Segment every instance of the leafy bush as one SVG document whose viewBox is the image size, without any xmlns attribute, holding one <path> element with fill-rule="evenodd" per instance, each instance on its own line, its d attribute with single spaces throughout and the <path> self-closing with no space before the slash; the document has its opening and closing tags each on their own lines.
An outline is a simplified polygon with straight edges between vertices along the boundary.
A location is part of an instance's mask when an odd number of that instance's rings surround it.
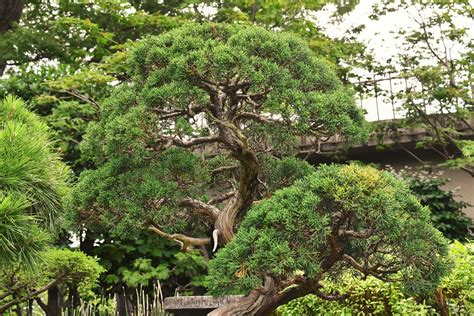
<svg viewBox="0 0 474 316">
<path fill-rule="evenodd" d="M 33 271 L 29 270 L 18 270 L 14 265 L 6 269 L 2 270 L 0 277 L 0 315 L 15 305 L 23 303 L 33 298 L 41 302 L 40 295 L 55 286 L 75 286 L 82 297 L 93 297 L 92 289 L 96 286 L 100 274 L 104 271 L 103 267 L 99 265 L 96 259 L 89 256 L 80 251 L 73 251 L 66 249 L 58 249 L 50 248 L 40 253 L 41 259 L 37 270 Z"/>
<path fill-rule="evenodd" d="M 188 285 L 188 289 L 193 289 L 189 285 L 197 287 L 202 286 L 202 279 L 207 267 L 205 260 L 199 253 L 193 252 L 184 253 L 179 251 L 178 245 L 170 241 L 156 237 L 150 233 L 142 232 L 130 237 L 114 238 L 106 234 L 91 235 L 96 239 L 103 241 L 96 246 L 90 252 L 99 258 L 99 262 L 107 271 L 102 274 L 100 279 L 101 285 L 101 294 L 114 294 L 118 291 L 123 291 L 125 287 L 134 295 L 136 288 L 143 288 L 150 291 L 159 279 L 163 284 L 163 291 L 165 295 L 173 295 L 176 290 Z"/>
<path fill-rule="evenodd" d="M 472 225 L 472 220 L 463 213 L 463 209 L 470 204 L 464 202 L 455 200 L 453 191 L 441 188 L 448 182 L 448 179 L 413 177 L 408 179 L 409 187 L 418 198 L 423 206 L 428 206 L 431 212 L 431 219 L 435 227 L 442 232 L 445 237 L 452 239 L 463 240 L 469 236 Z"/>
<path fill-rule="evenodd" d="M 455 241 L 451 246 L 449 256 L 454 263 L 454 267 L 450 274 L 443 279 L 438 289 L 433 295 L 413 297 L 405 295 L 400 282 L 390 283 L 381 281 L 373 277 L 369 277 L 364 280 L 347 274 L 341 281 L 337 283 L 326 280 L 325 286 L 341 293 L 349 293 L 349 297 L 343 301 L 329 301 L 323 300 L 314 295 L 310 295 L 294 300 L 278 309 L 278 315 L 292 316 L 301 315 L 365 315 L 370 314 L 377 315 L 382 314 L 405 315 L 436 315 L 439 308 L 437 300 L 441 294 L 445 302 L 445 306 L 451 314 L 462 315 L 471 315 L 474 311 L 474 243 L 464 244 Z"/>
</svg>

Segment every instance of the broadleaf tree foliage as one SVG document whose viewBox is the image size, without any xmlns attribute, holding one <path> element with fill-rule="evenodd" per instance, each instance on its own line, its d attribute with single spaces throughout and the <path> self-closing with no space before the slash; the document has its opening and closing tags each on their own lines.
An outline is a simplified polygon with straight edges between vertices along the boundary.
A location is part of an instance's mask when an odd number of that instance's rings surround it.
<svg viewBox="0 0 474 316">
<path fill-rule="evenodd" d="M 342 86 L 330 67 L 316 58 L 304 42 L 288 34 L 271 32 L 257 27 L 207 23 L 188 25 L 160 36 L 144 39 L 132 53 L 129 66 L 133 70 L 132 81 L 122 84 L 102 106 L 99 121 L 90 124 L 82 146 L 83 154 L 92 159 L 97 168 L 83 172 L 67 204 L 79 223 L 103 223 L 116 233 L 130 235 L 131 231 L 142 228 L 179 243 L 185 252 L 197 247 L 206 255 L 217 248 L 217 258 L 211 261 L 211 288 L 215 294 L 234 292 L 249 294 L 235 305 L 216 310 L 216 314 L 225 314 L 228 308 L 245 313 L 264 314 L 292 298 L 307 294 L 309 290 L 320 292 L 319 278 L 322 273 L 349 267 L 365 274 L 374 274 L 381 278 L 404 269 L 408 288 L 414 291 L 431 289 L 448 269 L 442 257 L 446 250 L 446 242 L 430 224 L 423 222 L 426 212 L 402 184 L 384 173 L 361 167 L 326 167 L 293 187 L 274 193 L 315 170 L 305 162 L 292 157 L 297 153 L 298 135 L 311 135 L 321 139 L 338 133 L 349 141 L 365 139 L 367 133 L 362 113 L 355 105 L 351 92 Z M 240 255 L 245 248 L 254 265 L 248 268 Z M 398 240 L 403 234 L 413 234 L 418 243 Z M 301 257 L 292 261 L 293 255 L 285 259 L 289 251 L 301 252 Z M 295 286 L 296 290 L 282 291 L 289 286 Z M 304 245 L 288 244 L 296 242 L 303 240 Z M 309 260 L 313 262 L 306 268 L 302 266 Z M 328 293 L 327 299 L 339 297 Z"/>
<path fill-rule="evenodd" d="M 50 294 L 55 293 L 58 300 L 58 290 L 51 292 L 50 290 L 60 285 L 69 287 L 74 286 L 82 292 L 86 292 L 95 287 L 100 274 L 104 269 L 97 263 L 97 259 L 90 257 L 79 251 L 73 251 L 66 249 L 48 249 L 40 253 L 41 259 L 37 271 L 18 271 L 15 266 L 11 266 L 2 271 L 0 278 L 0 312 L 3 313 L 14 306 L 27 301 L 35 300 L 47 315 L 57 315 L 59 311 L 51 310 L 51 304 L 45 304 L 39 296 L 48 291 L 48 302 L 53 299 Z M 69 290 L 69 299 L 68 304 L 70 308 L 76 303 L 73 299 L 80 300 Z"/>
<path fill-rule="evenodd" d="M 398 30 L 396 37 L 401 39 L 401 46 L 395 57 L 396 62 L 392 63 L 390 58 L 382 68 L 400 73 L 402 78 L 411 80 L 411 86 L 395 96 L 402 101 L 402 109 L 406 111 L 408 126 L 425 127 L 431 135 L 419 142 L 419 146 L 432 150 L 443 162 L 444 166 L 461 169 L 474 177 L 474 168 L 473 141 L 469 138 L 473 131 L 472 120 L 473 116 L 474 90 L 472 75 L 473 71 L 473 34 L 471 30 L 473 7 L 471 2 L 466 0 L 454 1 L 442 0 L 438 1 L 384 0 L 374 5 L 372 18 L 377 19 L 388 12 L 406 11 L 415 27 Z"/>
</svg>

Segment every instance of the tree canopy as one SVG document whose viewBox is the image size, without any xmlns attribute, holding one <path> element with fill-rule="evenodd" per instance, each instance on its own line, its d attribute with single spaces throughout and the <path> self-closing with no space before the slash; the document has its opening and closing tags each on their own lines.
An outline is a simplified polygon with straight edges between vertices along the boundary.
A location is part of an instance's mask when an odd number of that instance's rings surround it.
<svg viewBox="0 0 474 316">
<path fill-rule="evenodd" d="M 447 251 L 447 241 L 432 225 L 429 220 L 430 213 L 428 208 L 422 206 L 405 183 L 387 172 L 378 171 L 374 168 L 355 165 L 322 165 L 317 171 L 295 182 L 293 186 L 279 190 L 270 198 L 257 203 L 248 213 L 244 219 L 235 238 L 211 260 L 209 277 L 211 293 L 218 295 L 227 294 L 247 294 L 251 307 L 245 306 L 245 311 L 231 304 L 224 310 L 243 314 L 261 306 L 285 303 L 293 298 L 312 293 L 326 299 L 343 299 L 347 293 L 324 293 L 323 278 L 338 279 L 346 273 L 364 276 L 371 275 L 385 281 L 402 280 L 408 293 L 413 294 L 428 293 L 435 289 L 448 270 L 449 264 L 445 258 Z M 271 294 L 267 302 L 256 301 L 258 291 L 263 291 Z"/>
<path fill-rule="evenodd" d="M 425 127 L 431 135 L 418 144 L 432 149 L 446 160 L 445 165 L 462 168 L 472 174 L 473 145 L 469 138 L 472 98 L 470 80 L 472 55 L 469 49 L 458 56 L 446 48 L 452 44 L 470 48 L 469 32 L 455 23 L 456 17 L 473 13 L 467 1 L 383 1 L 373 6 L 373 18 L 398 9 L 415 9 L 415 21 L 421 29 L 400 30 L 404 51 L 383 65 L 377 64 L 355 37 L 365 26 L 355 26 L 339 39 L 329 39 L 316 19 L 318 10 L 335 2 L 336 20 L 352 10 L 360 1 L 319 0 L 311 1 L 174 1 L 125 0 L 69 1 L 7 0 L 0 3 L 0 74 L 6 73 L 0 82 L 0 98 L 10 94 L 22 97 L 37 114 L 44 117 L 56 141 L 43 146 L 26 137 L 36 138 L 36 127 L 26 125 L 16 130 L 17 116 L 0 112 L 0 141 L 4 136 L 6 147 L 24 137 L 26 146 L 18 156 L 5 156 L 6 171 L 31 173 L 32 186 L 12 176 L 0 174 L 0 214 L 5 214 L 0 234 L 8 237 L 0 241 L 0 268 L 21 262 L 33 267 L 35 258 L 50 258 L 41 251 L 63 221 L 60 203 L 68 176 L 58 180 L 52 170 L 64 168 L 52 147 L 59 148 L 64 160 L 80 178 L 67 202 L 67 220 L 79 237 L 81 251 L 99 256 L 108 274 L 102 273 L 102 295 L 116 294 L 119 314 L 125 310 L 137 289 L 154 287 L 157 278 L 165 282 L 164 295 L 181 288 L 201 294 L 206 260 L 212 259 L 210 283 L 212 293 L 249 293 L 239 306 L 261 312 L 311 290 L 327 300 L 345 296 L 319 286 L 322 274 L 334 279 L 346 272 L 358 275 L 372 274 L 384 280 L 392 280 L 391 270 L 403 277 L 408 290 L 432 289 L 446 269 L 446 262 L 441 257 L 445 243 L 429 225 L 421 225 L 426 212 L 410 201 L 376 209 L 382 214 L 404 213 L 411 207 L 421 212 L 417 216 L 407 215 L 416 229 L 427 239 L 427 248 L 416 257 L 406 257 L 414 245 L 407 242 L 396 245 L 358 219 L 345 223 L 351 236 L 338 236 L 344 248 L 333 266 L 324 265 L 331 254 L 329 239 L 335 210 L 325 204 L 331 189 L 350 190 L 366 186 L 367 175 L 389 191 L 367 190 L 357 195 L 362 199 L 392 199 L 391 190 L 409 196 L 405 188 L 385 174 L 354 166 L 315 168 L 303 161 L 297 145 L 301 135 L 316 145 L 335 134 L 347 143 L 365 141 L 368 130 L 361 111 L 355 106 L 350 85 L 363 92 L 365 85 L 373 85 L 375 93 L 383 94 L 375 79 L 352 85 L 349 79 L 361 67 L 373 73 L 386 70 L 400 72 L 400 77 L 422 86 L 421 91 L 409 88 L 389 98 L 402 100 L 409 117 L 402 124 Z M 69 296 L 69 314 L 80 304 L 78 290 L 80 276 L 60 285 L 55 276 L 65 280 L 59 267 L 86 260 L 58 251 L 51 264 L 58 267 L 48 280 L 24 284 L 36 287 L 51 284 L 51 315 L 60 313 L 62 297 Z M 420 265 L 429 254 L 435 257 L 436 274 L 426 276 Z M 390 236 L 408 236 L 394 230 L 408 227 L 403 217 L 399 226 L 380 223 Z M 9 297 L 29 300 L 30 291 L 5 292 L 4 280 L 0 286 Z M 362 204 L 350 215 L 370 220 L 379 213 L 366 214 Z M 42 152 L 52 151 L 53 166 L 42 168 Z M 178 243 L 185 253 L 178 253 L 172 242 L 159 239 L 150 242 L 153 233 Z M 326 173 L 342 182 L 316 184 Z M 379 235 L 382 249 L 364 249 Z M 313 215 L 299 198 L 322 209 Z M 439 109 L 435 116 L 426 110 L 425 104 Z M 352 172 L 363 177 L 343 183 Z M 254 236 L 252 225 L 261 228 L 262 235 Z M 21 277 L 25 271 L 14 271 L 10 279 Z M 272 248 L 263 254 L 255 245 Z M 19 156 L 31 154 L 31 163 Z M 399 262 L 385 252 L 405 259 Z M 304 216 L 304 223 L 291 216 Z"/>
<path fill-rule="evenodd" d="M 79 251 L 73 251 L 66 249 L 48 249 L 39 253 L 42 260 L 36 272 L 26 271 L 19 271 L 13 267 L 3 270 L 0 279 L 0 312 L 4 312 L 13 306 L 35 298 L 45 312 L 49 315 L 46 304 L 44 304 L 39 296 L 48 290 L 59 285 L 74 285 L 84 292 L 91 289 L 97 285 L 97 280 L 100 274 L 104 269 L 98 264 L 96 259 L 90 257 Z"/>
<path fill-rule="evenodd" d="M 401 40 L 401 48 L 396 53 L 393 59 L 389 59 L 379 67 L 387 72 L 396 72 L 409 83 L 406 89 L 396 94 L 392 98 L 401 100 L 401 107 L 406 113 L 406 125 L 413 127 L 424 127 L 430 134 L 419 142 L 419 147 L 428 148 L 442 160 L 444 166 L 461 169 L 474 177 L 474 143 L 471 139 L 473 128 L 472 123 L 474 102 L 472 81 L 473 65 L 473 34 L 469 31 L 472 20 L 472 4 L 467 0 L 455 1 L 400 1 L 386 0 L 374 5 L 372 17 L 377 19 L 389 12 L 401 10 L 407 13 L 415 27 L 397 30 L 396 38 Z"/>
<path fill-rule="evenodd" d="M 331 69 L 323 62 L 319 61 L 303 42 L 290 35 L 270 32 L 260 28 L 221 24 L 187 25 L 164 35 L 145 39 L 134 52 L 130 62 L 134 81 L 124 85 L 103 105 L 99 122 L 90 124 L 86 138 L 82 145 L 83 151 L 100 167 L 96 170 L 84 172 L 74 192 L 72 205 L 80 210 L 79 214 L 94 214 L 96 219 L 106 219 L 111 222 L 120 221 L 116 228 L 126 225 L 147 225 L 166 236 L 159 226 L 185 230 L 188 216 L 203 215 L 217 229 L 222 245 L 233 238 L 235 218 L 244 215 L 258 195 L 266 194 L 259 178 L 260 156 L 283 157 L 296 154 L 297 136 L 310 133 L 318 137 L 326 137 L 337 133 L 350 139 L 362 139 L 365 133 L 363 115 L 355 105 L 350 91 L 341 85 Z M 178 238 L 182 242 L 204 244 L 209 241 Z M 179 226 L 170 224 L 170 217 L 182 219 Z M 190 208 L 193 212 L 182 212 L 183 208 Z"/>
</svg>

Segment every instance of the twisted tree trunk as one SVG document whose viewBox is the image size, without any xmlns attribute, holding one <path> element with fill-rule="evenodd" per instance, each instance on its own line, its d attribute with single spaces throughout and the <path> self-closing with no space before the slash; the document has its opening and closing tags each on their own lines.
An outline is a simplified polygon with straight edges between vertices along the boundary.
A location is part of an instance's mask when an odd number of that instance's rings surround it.
<svg viewBox="0 0 474 316">
<path fill-rule="evenodd" d="M 295 287 L 290 288 L 286 290 L 281 290 L 281 286 L 270 276 L 266 276 L 263 287 L 252 291 L 249 294 L 238 301 L 225 305 L 215 310 L 208 314 L 209 316 L 254 315 L 270 315 L 277 307 L 285 304 L 296 298 L 301 297 L 313 292 L 318 283 L 314 280 L 308 280 Z"/>
<path fill-rule="evenodd" d="M 279 281 L 269 275 L 265 276 L 263 287 L 252 290 L 247 296 L 236 302 L 230 303 L 215 310 L 207 315 L 214 316 L 249 315 L 270 315 L 277 307 L 285 304 L 292 300 L 306 295 L 312 293 L 326 300 L 343 300 L 348 297 L 348 294 L 326 294 L 320 291 L 323 287 L 319 282 L 325 273 L 330 270 L 333 265 L 343 257 L 343 249 L 339 238 L 340 228 L 345 219 L 338 214 L 334 214 L 335 220 L 332 228 L 332 232 L 328 237 L 328 242 L 331 252 L 328 256 L 321 261 L 321 271 L 318 275 L 311 279 L 301 276 L 290 279 Z"/>
</svg>

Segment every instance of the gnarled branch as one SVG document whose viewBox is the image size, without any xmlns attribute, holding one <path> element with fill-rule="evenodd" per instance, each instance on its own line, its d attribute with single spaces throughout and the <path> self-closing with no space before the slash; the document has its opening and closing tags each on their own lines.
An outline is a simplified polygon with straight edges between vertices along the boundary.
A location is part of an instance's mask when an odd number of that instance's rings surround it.
<svg viewBox="0 0 474 316">
<path fill-rule="evenodd" d="M 236 191 L 231 191 L 219 196 L 217 196 L 213 198 L 208 201 L 208 204 L 212 204 L 211 205 L 220 203 L 232 197 L 236 194 Z"/>
<path fill-rule="evenodd" d="M 263 116 L 264 115 L 259 115 L 255 113 L 249 112 L 243 112 L 239 114 L 234 118 L 234 121 L 237 121 L 241 119 L 247 119 L 252 120 L 259 123 L 277 123 L 282 122 L 282 121 Z"/>
<path fill-rule="evenodd" d="M 212 222 L 216 221 L 219 215 L 220 211 L 217 207 L 211 205 L 198 200 L 187 197 L 181 201 L 180 206 L 186 207 L 190 207 L 194 210 L 199 214 L 204 215 L 209 217 L 214 221 Z"/>
<path fill-rule="evenodd" d="M 176 138 L 171 139 L 171 142 L 178 147 L 189 148 L 194 146 L 218 142 L 221 139 L 217 136 L 203 136 L 205 137 L 200 137 L 194 138 L 188 141 L 184 141 Z"/>
<path fill-rule="evenodd" d="M 346 237 L 351 237 L 359 239 L 366 239 L 370 238 L 373 234 L 374 231 L 372 227 L 371 227 L 365 232 L 359 232 L 351 230 L 344 230 L 340 229 L 339 232 L 339 236 Z"/>
<path fill-rule="evenodd" d="M 232 166 L 225 166 L 216 168 L 210 171 L 212 175 L 214 175 L 222 172 L 235 170 L 239 168 L 239 166 L 234 165 Z"/>
<path fill-rule="evenodd" d="M 327 294 L 322 292 L 318 289 L 315 289 L 314 292 L 315 295 L 322 299 L 330 301 L 341 301 L 349 297 L 349 293 L 341 294 Z"/>
<path fill-rule="evenodd" d="M 211 244 L 211 238 L 197 238 L 188 236 L 181 234 L 170 234 L 166 233 L 160 230 L 156 225 L 152 224 L 147 229 L 151 231 L 166 239 L 174 241 L 181 245 L 181 251 L 188 251 L 191 246 L 202 246 L 206 245 Z"/>
</svg>

